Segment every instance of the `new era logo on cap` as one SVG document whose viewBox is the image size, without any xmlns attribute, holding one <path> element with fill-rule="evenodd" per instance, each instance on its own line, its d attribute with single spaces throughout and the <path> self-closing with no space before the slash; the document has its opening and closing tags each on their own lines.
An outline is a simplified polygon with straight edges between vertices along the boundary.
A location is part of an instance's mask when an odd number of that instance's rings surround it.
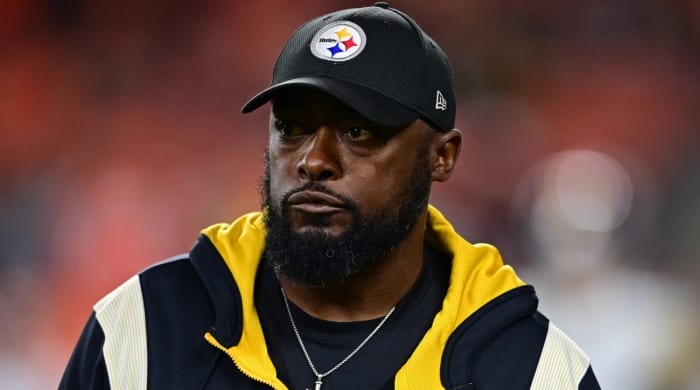
<svg viewBox="0 0 700 390">
<path fill-rule="evenodd" d="M 443 111 L 447 109 L 447 101 L 439 90 L 437 90 L 436 93 L 435 109 L 437 110 L 441 110 Z"/>
<path fill-rule="evenodd" d="M 319 30 L 311 41 L 310 46 L 311 52 L 318 58 L 331 61 L 347 61 L 357 56 L 364 48 L 366 44 L 366 37 L 364 32 L 361 27 L 354 23 L 347 21 L 339 21 L 326 26 Z"/>
</svg>

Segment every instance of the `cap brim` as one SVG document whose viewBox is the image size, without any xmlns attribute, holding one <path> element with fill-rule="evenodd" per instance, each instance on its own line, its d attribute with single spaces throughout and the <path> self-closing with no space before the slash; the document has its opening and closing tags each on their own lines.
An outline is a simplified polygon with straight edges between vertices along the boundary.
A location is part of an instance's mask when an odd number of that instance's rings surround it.
<svg viewBox="0 0 700 390">
<path fill-rule="evenodd" d="M 393 99 L 365 87 L 346 81 L 321 77 L 300 77 L 276 84 L 260 92 L 247 102 L 242 108 L 243 114 L 253 111 L 272 99 L 275 93 L 283 89 L 294 87 L 310 87 L 330 94 L 356 111 L 362 116 L 378 124 L 389 127 L 407 125 L 418 118 L 418 114 L 414 111 Z"/>
</svg>

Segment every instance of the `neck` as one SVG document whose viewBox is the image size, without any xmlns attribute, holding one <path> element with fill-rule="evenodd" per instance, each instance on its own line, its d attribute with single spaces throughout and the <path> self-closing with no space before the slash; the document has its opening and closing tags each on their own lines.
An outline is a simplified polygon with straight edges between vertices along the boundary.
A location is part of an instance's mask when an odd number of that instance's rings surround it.
<svg viewBox="0 0 700 390">
<path fill-rule="evenodd" d="M 423 250 L 426 218 L 424 214 L 401 243 L 396 248 L 379 260 L 371 267 L 342 281 L 331 283 L 322 288 L 303 285 L 280 276 L 279 280 L 289 299 L 308 314 L 321 319 L 340 322 L 369 320 L 383 317 L 411 288 L 421 272 L 423 264 Z"/>
</svg>

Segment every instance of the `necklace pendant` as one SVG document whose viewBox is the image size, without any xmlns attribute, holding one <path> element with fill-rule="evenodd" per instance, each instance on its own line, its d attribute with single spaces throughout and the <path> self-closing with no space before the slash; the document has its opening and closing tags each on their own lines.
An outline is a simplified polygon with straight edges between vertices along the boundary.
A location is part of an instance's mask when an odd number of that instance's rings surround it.
<svg viewBox="0 0 700 390">
<path fill-rule="evenodd" d="M 317 380 L 315 381 L 315 385 L 314 390 L 321 390 L 322 382 L 322 378 L 324 378 L 320 375 L 317 375 Z M 305 390 L 309 390 L 307 387 Z"/>
</svg>

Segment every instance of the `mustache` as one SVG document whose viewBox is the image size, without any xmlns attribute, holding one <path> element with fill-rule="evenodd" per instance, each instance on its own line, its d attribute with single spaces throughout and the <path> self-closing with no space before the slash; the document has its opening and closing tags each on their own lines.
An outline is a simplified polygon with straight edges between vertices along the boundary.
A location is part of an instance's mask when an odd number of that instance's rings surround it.
<svg viewBox="0 0 700 390">
<path fill-rule="evenodd" d="M 286 208 L 289 203 L 289 198 L 293 195 L 297 193 L 309 190 L 329 195 L 339 200 L 345 208 L 351 211 L 357 210 L 357 203 L 352 199 L 330 189 L 324 185 L 314 181 L 310 181 L 299 187 L 285 193 L 281 200 L 282 207 Z"/>
</svg>

